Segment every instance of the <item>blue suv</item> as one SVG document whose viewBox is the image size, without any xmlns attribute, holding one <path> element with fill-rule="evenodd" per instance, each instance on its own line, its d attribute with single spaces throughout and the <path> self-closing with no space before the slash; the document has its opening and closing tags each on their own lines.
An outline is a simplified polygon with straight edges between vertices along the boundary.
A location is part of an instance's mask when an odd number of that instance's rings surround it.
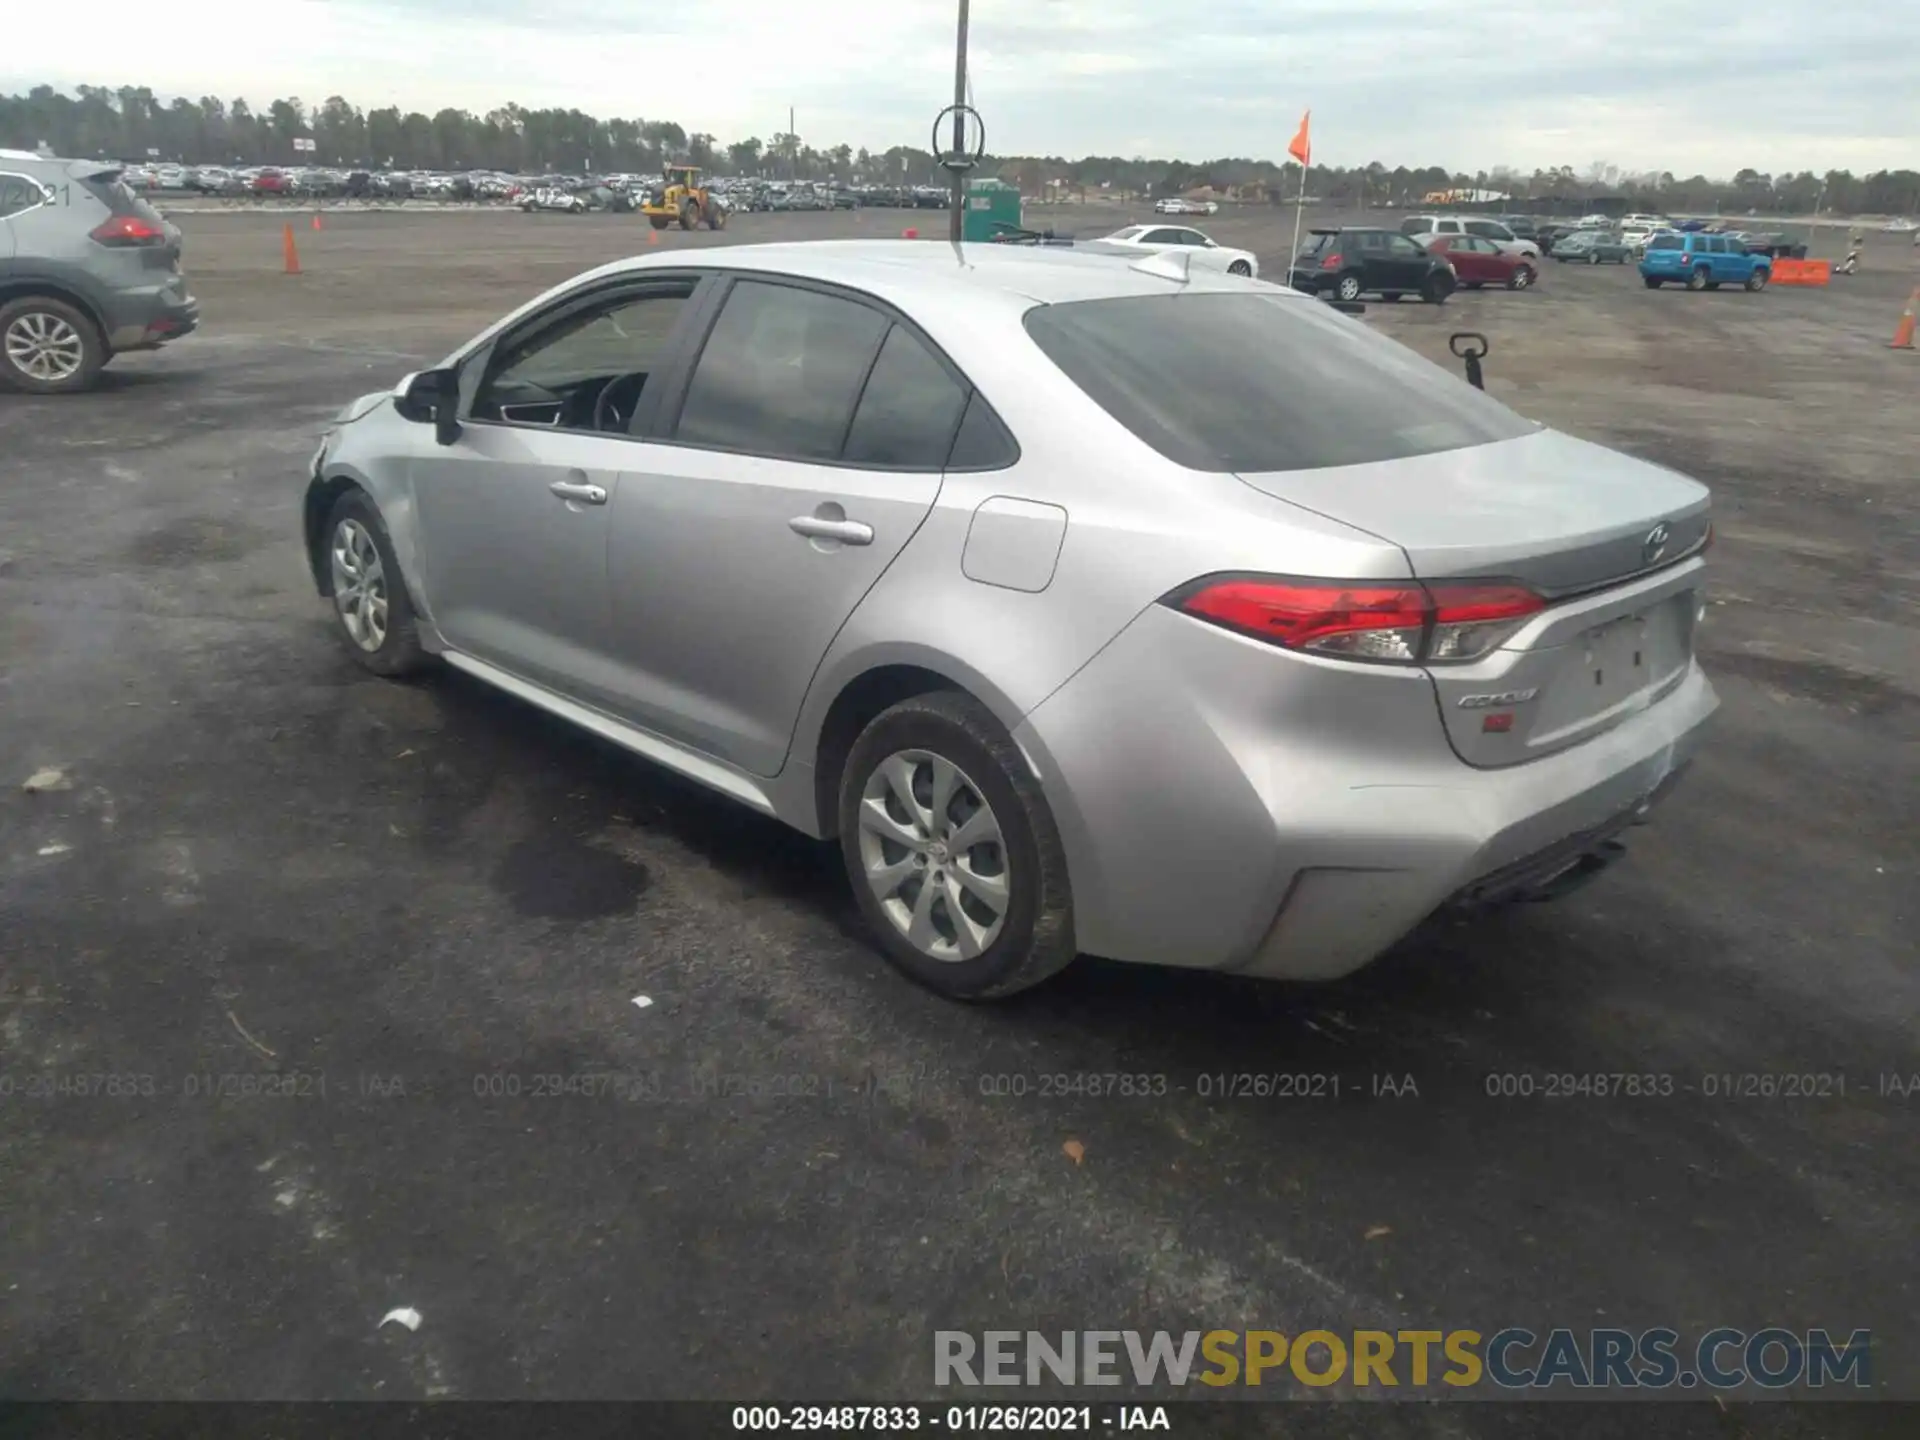
<svg viewBox="0 0 1920 1440">
<path fill-rule="evenodd" d="M 1638 267 L 1646 288 L 1657 289 L 1667 282 L 1684 283 L 1689 290 L 1716 289 L 1727 283 L 1740 284 L 1750 291 L 1763 290 L 1771 276 L 1771 259 L 1767 255 L 1750 253 L 1740 241 L 1726 236 L 1701 233 L 1659 233 L 1650 238 Z"/>
</svg>

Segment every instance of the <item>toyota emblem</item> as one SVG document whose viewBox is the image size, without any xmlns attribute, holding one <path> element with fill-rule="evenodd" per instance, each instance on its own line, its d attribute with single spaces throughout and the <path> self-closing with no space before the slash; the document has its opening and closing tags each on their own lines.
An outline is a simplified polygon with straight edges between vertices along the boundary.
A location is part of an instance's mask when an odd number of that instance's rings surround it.
<svg viewBox="0 0 1920 1440">
<path fill-rule="evenodd" d="M 1662 522 L 1649 531 L 1643 542 L 1642 551 L 1643 563 L 1649 565 L 1656 563 L 1665 551 L 1670 537 L 1670 529 L 1666 523 Z"/>
</svg>

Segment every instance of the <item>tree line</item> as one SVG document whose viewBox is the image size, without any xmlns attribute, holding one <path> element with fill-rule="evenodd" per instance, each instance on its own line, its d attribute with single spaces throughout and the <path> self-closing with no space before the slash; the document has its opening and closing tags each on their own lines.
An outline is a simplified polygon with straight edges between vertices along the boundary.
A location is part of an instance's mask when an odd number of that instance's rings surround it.
<svg viewBox="0 0 1920 1440">
<path fill-rule="evenodd" d="M 516 173 L 655 172 L 668 161 L 685 161 L 715 173 L 855 183 L 923 184 L 940 178 L 931 153 L 908 145 L 876 151 L 847 145 L 817 146 L 786 132 L 726 142 L 669 121 L 595 117 L 579 110 L 508 105 L 480 114 L 448 108 L 430 115 L 393 106 L 364 110 L 338 95 L 312 105 L 290 96 L 256 109 L 244 99 L 157 97 L 149 87 L 80 86 L 73 95 L 42 84 L 23 94 L 0 95 L 0 148 L 50 147 L 58 154 L 136 162 L 151 159 L 191 164 L 301 164 L 442 170 L 488 169 Z M 1728 179 L 1626 171 L 1604 162 L 1520 172 L 1506 167 L 1470 174 L 1440 168 L 1372 164 L 1353 167 L 1312 166 L 1305 179 L 1306 193 L 1329 204 L 1414 204 L 1433 191 L 1455 188 L 1491 189 L 1512 195 L 1519 206 L 1617 198 L 1645 208 L 1698 212 L 1764 210 L 1882 214 L 1920 214 L 1920 171 L 1884 170 L 1860 177 L 1843 170 L 1772 174 L 1744 168 Z M 1231 157 L 1197 163 L 1140 157 L 988 156 L 980 168 L 1036 195 L 1053 188 L 1172 196 L 1205 188 L 1258 195 L 1283 204 L 1302 187 L 1296 163 Z M 296 137 L 314 141 L 312 152 L 293 147 Z"/>
</svg>

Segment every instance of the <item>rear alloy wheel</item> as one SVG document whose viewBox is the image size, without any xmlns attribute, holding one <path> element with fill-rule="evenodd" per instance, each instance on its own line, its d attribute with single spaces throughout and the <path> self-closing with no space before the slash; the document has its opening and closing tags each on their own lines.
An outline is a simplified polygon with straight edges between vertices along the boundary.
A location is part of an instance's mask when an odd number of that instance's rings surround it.
<svg viewBox="0 0 1920 1440">
<path fill-rule="evenodd" d="M 1757 292 L 1765 288 L 1769 280 L 1769 271 L 1763 268 L 1755 268 L 1748 277 L 1745 283 L 1745 288 L 1751 292 Z"/>
<path fill-rule="evenodd" d="M 1335 292 L 1337 298 L 1345 303 L 1357 300 L 1362 291 L 1362 284 L 1359 276 L 1350 274 L 1341 277 L 1337 284 Z"/>
<path fill-rule="evenodd" d="M 1690 274 L 1686 282 L 1687 288 L 1691 291 L 1702 291 L 1708 286 L 1708 274 L 1705 267 L 1696 267 Z"/>
<path fill-rule="evenodd" d="M 49 297 L 27 296 L 0 307 L 0 381 L 29 393 L 46 394 L 71 393 L 89 388 L 107 359 L 105 346 L 94 324 L 75 307 Z"/>
<path fill-rule="evenodd" d="M 856 739 L 841 778 L 839 817 L 842 853 L 859 907 L 889 960 L 913 980 L 951 998 L 981 1000 L 1006 996 L 1044 981 L 1075 958 L 1071 895 L 1060 836 L 1030 766 L 991 712 L 967 694 L 945 691 L 911 697 L 880 714 Z"/>
<path fill-rule="evenodd" d="M 1588 264 L 1596 266 L 1601 263 L 1601 257 L 1597 249 L 1589 252 L 1588 259 Z"/>
<path fill-rule="evenodd" d="M 1245 261 L 1236 260 L 1229 265 L 1228 273 L 1243 277 L 1250 277 L 1252 273 L 1250 265 Z"/>
<path fill-rule="evenodd" d="M 1525 264 L 1516 267 L 1507 280 L 1507 288 L 1511 290 L 1522 290 L 1528 288 L 1535 277 L 1535 273 L 1531 267 Z"/>
</svg>

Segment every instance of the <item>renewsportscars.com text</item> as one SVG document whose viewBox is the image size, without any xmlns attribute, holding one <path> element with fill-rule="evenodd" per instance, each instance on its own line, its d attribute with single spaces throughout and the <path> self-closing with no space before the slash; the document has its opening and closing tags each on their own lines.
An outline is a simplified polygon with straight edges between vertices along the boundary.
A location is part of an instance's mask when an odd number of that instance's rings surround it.
<svg viewBox="0 0 1920 1440">
<path fill-rule="evenodd" d="M 1291 1335 L 1276 1331 L 1088 1331 L 1047 1334 L 1035 1331 L 935 1332 L 934 1383 L 940 1386 L 1155 1386 L 1353 1385 L 1367 1387 L 1493 1387 L 1512 1391 L 1709 1389 L 1870 1388 L 1871 1332 L 1857 1329 L 1838 1342 L 1823 1330 L 1717 1328 L 1687 1342 L 1675 1329 L 1554 1329 L 1541 1334 L 1514 1326 L 1487 1335 L 1471 1330 L 1310 1330 Z"/>
</svg>

